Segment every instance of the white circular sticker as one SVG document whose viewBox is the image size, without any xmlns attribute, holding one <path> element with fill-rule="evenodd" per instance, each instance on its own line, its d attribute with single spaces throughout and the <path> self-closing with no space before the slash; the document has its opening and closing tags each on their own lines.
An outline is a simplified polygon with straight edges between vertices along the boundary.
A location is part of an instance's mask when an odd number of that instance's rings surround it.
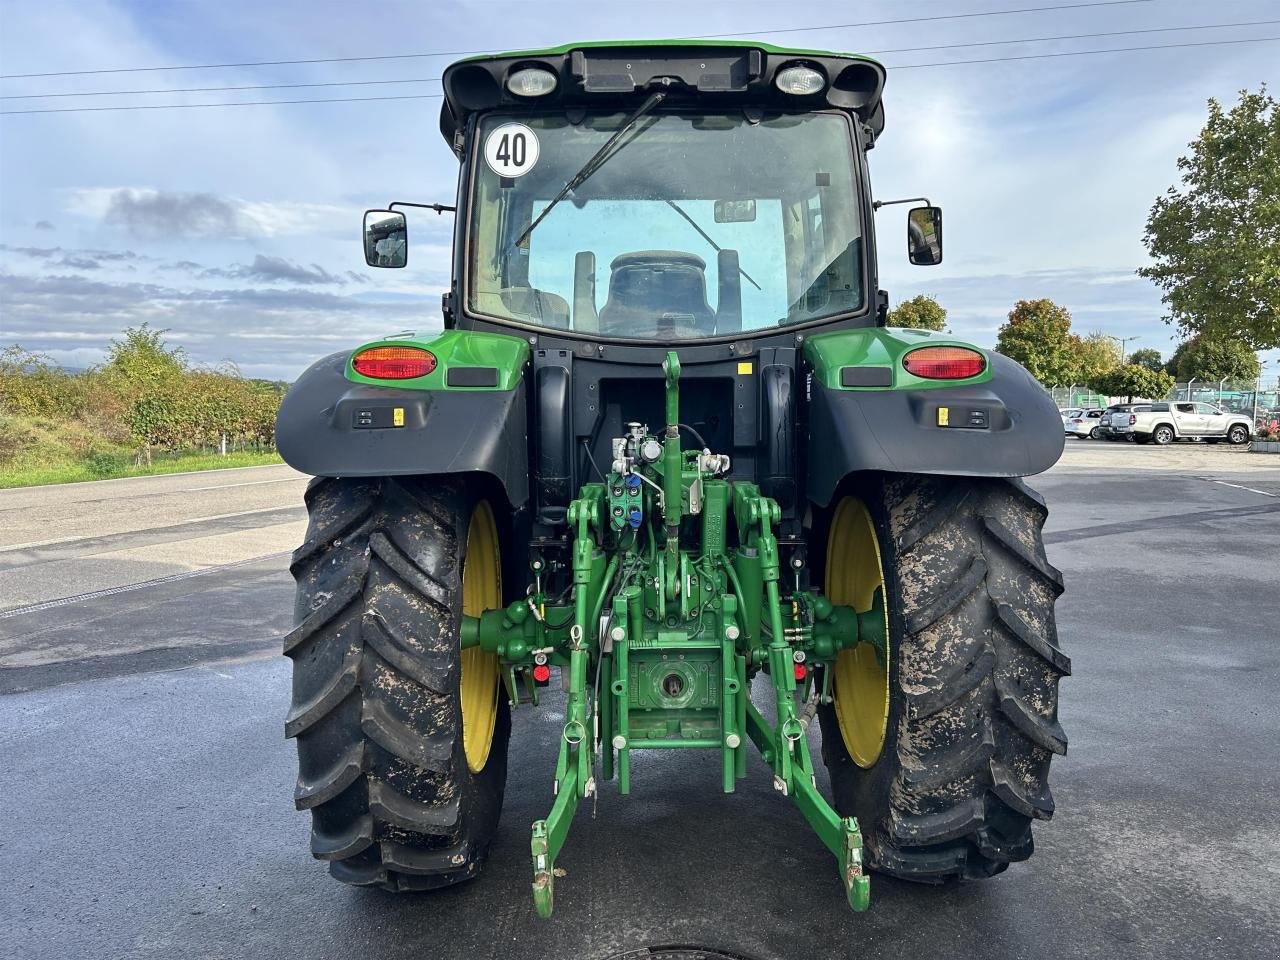
<svg viewBox="0 0 1280 960">
<path fill-rule="evenodd" d="M 487 165 L 500 176 L 510 178 L 518 177 L 528 172 L 536 165 L 539 155 L 539 142 L 533 130 L 521 123 L 506 123 L 493 130 L 485 141 L 484 154 Z"/>
</svg>

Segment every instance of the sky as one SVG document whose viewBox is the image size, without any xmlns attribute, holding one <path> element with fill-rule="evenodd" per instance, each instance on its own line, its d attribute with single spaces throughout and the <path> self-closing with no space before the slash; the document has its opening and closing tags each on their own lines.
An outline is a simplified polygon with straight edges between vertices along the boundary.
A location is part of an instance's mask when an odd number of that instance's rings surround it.
<svg viewBox="0 0 1280 960">
<path fill-rule="evenodd" d="M 903 207 L 885 207 L 877 215 L 882 284 L 894 304 L 922 292 L 946 306 L 952 331 L 988 347 L 1017 299 L 1048 297 L 1070 309 L 1077 332 L 1099 330 L 1169 354 L 1177 340 L 1153 285 L 1134 274 L 1146 261 L 1142 229 L 1153 200 L 1177 180 L 1176 161 L 1204 124 L 1208 97 L 1233 104 L 1242 88 L 1280 87 L 1280 0 L 1156 0 L 998 14 L 1083 0 L 926 0 L 895 2 L 464 3 L 196 0 L 0 0 L 0 72 L 4 75 L 395 55 L 397 59 L 226 68 L 104 72 L 0 79 L 2 111 L 346 97 L 416 97 L 352 102 L 35 113 L 0 115 L 0 346 L 16 342 L 71 368 L 95 364 L 122 329 L 147 321 L 201 364 L 232 362 L 247 376 L 291 380 L 321 355 L 394 331 L 440 327 L 440 293 L 448 286 L 450 217 L 413 213 L 408 270 L 367 269 L 358 236 L 362 211 L 394 200 L 452 203 L 458 168 L 438 129 L 440 71 L 461 52 L 526 48 L 582 40 L 730 34 L 790 46 L 873 53 L 888 66 L 886 130 L 870 157 L 874 194 L 881 199 L 926 195 L 945 210 L 946 262 L 935 268 L 907 264 Z M 1278 40 L 978 63 L 958 61 L 1268 37 Z M 83 95 L 96 92 L 263 85 L 276 89 Z M 952 19 L 860 26 L 839 25 L 951 15 Z M 1280 374 L 1280 351 L 1270 351 L 1265 376 Z M 1029 41 L 1103 32 L 1113 36 Z"/>
</svg>

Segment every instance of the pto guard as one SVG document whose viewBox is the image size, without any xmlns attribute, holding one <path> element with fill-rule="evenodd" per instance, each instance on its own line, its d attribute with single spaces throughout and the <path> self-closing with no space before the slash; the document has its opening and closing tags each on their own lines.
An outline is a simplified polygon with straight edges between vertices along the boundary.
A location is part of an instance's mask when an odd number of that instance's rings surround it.
<svg viewBox="0 0 1280 960">
<path fill-rule="evenodd" d="M 529 497 L 529 470 L 526 439 L 526 400 L 520 377 L 525 355 L 508 350 L 500 356 L 487 355 L 490 366 L 449 364 L 450 357 L 458 354 L 456 338 L 480 336 L 451 331 L 434 340 L 401 339 L 375 342 L 427 347 L 437 353 L 440 362 L 429 384 L 400 385 L 382 384 L 349 373 L 351 350 L 334 353 L 311 366 L 295 383 L 283 400 L 277 420 L 277 448 L 291 467 L 314 476 L 377 476 L 481 473 L 499 481 L 511 506 L 520 507 Z M 517 338 L 493 338 L 520 344 Z"/>
</svg>

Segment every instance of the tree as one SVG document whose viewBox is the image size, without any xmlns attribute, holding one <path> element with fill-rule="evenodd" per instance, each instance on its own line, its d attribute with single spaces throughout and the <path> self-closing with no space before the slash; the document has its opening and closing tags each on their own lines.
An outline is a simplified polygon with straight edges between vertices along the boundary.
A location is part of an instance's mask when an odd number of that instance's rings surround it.
<svg viewBox="0 0 1280 960">
<path fill-rule="evenodd" d="M 1164 318 L 1189 335 L 1200 333 L 1222 340 L 1238 339 L 1255 349 L 1280 347 L 1280 202 L 1280 106 L 1263 85 L 1258 93 L 1242 90 L 1240 102 L 1227 113 L 1215 99 L 1208 100 L 1209 118 L 1199 137 L 1189 144 L 1191 153 L 1178 159 L 1182 188 L 1172 187 L 1155 201 L 1146 224 L 1144 243 L 1154 262 L 1137 272 L 1160 286 L 1171 316 Z"/>
<path fill-rule="evenodd" d="M 139 461 L 151 466 L 153 445 L 173 446 L 175 441 L 175 416 L 185 394 L 182 381 L 187 368 L 185 352 L 180 348 L 169 348 L 164 341 L 165 330 L 152 330 L 145 321 L 140 327 L 126 329 L 121 340 L 112 340 L 102 372 L 109 389 L 118 397 L 125 410 L 123 418 L 128 425 L 131 435 L 140 448 Z"/>
<path fill-rule="evenodd" d="M 1165 366 L 1160 351 L 1154 348 L 1143 348 L 1134 351 L 1129 357 L 1129 363 L 1154 371 L 1164 370 Z"/>
<path fill-rule="evenodd" d="M 1142 366 L 1130 363 L 1115 368 L 1101 375 L 1091 382 L 1091 388 L 1108 397 L 1116 397 L 1123 396 L 1130 401 L 1135 397 L 1156 400 L 1166 398 L 1175 386 L 1173 378 L 1163 371 L 1154 371 Z"/>
<path fill-rule="evenodd" d="M 1261 367 L 1256 354 L 1246 345 L 1238 340 L 1217 338 L 1206 335 L 1196 335 L 1185 341 L 1177 347 L 1165 369 L 1181 381 L 1199 380 L 1204 381 L 1220 381 L 1224 379 L 1243 380 L 1253 380 L 1259 375 Z"/>
<path fill-rule="evenodd" d="M 1019 300 L 1008 316 L 1008 321 L 998 330 L 996 351 L 1022 364 L 1029 372 L 1046 386 L 1064 386 L 1078 381 L 1079 360 L 1078 352 L 1083 341 L 1070 332 L 1071 318 L 1067 310 L 1047 299 Z"/>
<path fill-rule="evenodd" d="M 107 360 L 102 369 L 110 384 L 128 398 L 132 399 L 168 384 L 180 377 L 187 367 L 186 355 L 182 348 L 169 348 L 164 341 L 165 330 L 153 330 L 145 322 L 138 327 L 125 329 L 122 339 L 113 339 L 107 353 Z"/>
<path fill-rule="evenodd" d="M 1121 365 L 1121 351 L 1115 340 L 1100 331 L 1094 331 L 1081 340 L 1073 337 L 1077 342 L 1075 346 L 1076 362 L 1071 380 L 1086 383 Z"/>
<path fill-rule="evenodd" d="M 942 331 L 945 327 L 947 312 L 934 298 L 921 294 L 901 303 L 888 314 L 888 325 L 935 331 Z"/>
</svg>

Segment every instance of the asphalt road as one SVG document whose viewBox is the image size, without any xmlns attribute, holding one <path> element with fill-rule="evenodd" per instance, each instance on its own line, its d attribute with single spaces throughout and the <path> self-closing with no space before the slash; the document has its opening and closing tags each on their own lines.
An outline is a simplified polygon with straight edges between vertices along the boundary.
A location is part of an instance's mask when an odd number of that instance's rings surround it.
<svg viewBox="0 0 1280 960">
<path fill-rule="evenodd" d="M 343 887 L 308 856 L 308 818 L 293 811 L 294 751 L 281 734 L 288 697 L 288 663 L 277 654 L 293 600 L 285 554 L 300 538 L 302 480 L 284 467 L 0 492 L 0 873 L 0 957 L 219 957 L 602 958 L 646 945 L 679 942 L 717 947 L 762 960 L 826 958 L 1251 958 L 1273 955 L 1280 932 L 1280 651 L 1280 461 L 1218 447 L 1181 446 L 1169 451 L 1070 441 L 1064 462 L 1033 482 L 1050 500 L 1049 553 L 1069 588 L 1059 604 L 1060 634 L 1076 673 L 1063 683 L 1061 716 L 1072 743 L 1052 774 L 1058 816 L 1037 828 L 1035 858 L 986 883 L 929 889 L 875 877 L 870 912 L 848 913 L 833 862 L 757 761 L 735 795 L 718 793 L 718 774 L 693 753 L 665 752 L 636 760 L 630 799 L 604 786 L 596 820 L 582 808 L 560 861 L 556 917 L 539 922 L 529 897 L 528 824 L 548 811 L 556 724 L 553 712 L 516 711 L 505 815 L 488 867 L 477 881 L 441 893 L 401 897 Z"/>
</svg>

